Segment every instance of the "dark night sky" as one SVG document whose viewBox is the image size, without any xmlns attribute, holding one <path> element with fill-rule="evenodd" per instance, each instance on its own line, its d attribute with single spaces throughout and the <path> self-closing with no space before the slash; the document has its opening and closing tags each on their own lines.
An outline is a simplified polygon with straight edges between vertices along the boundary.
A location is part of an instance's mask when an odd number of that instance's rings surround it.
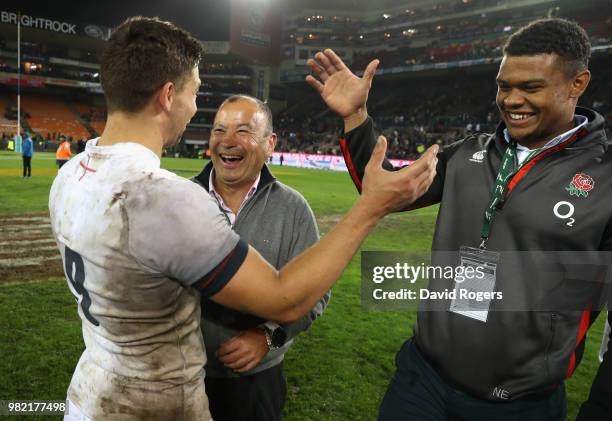
<svg viewBox="0 0 612 421">
<path fill-rule="evenodd" d="M 228 40 L 229 32 L 230 0 L 161 0 L 137 1 L 127 0 L 119 1 L 115 0 L 79 1 L 68 0 L 52 1 L 25 1 L 5 0 L 0 7 L 1 10 L 26 13 L 32 16 L 50 18 L 66 21 L 72 23 L 90 23 L 114 27 L 130 16 L 138 15 L 149 16 L 158 16 L 165 20 L 169 20 L 189 31 L 202 40 L 208 41 L 221 40 Z"/>
</svg>

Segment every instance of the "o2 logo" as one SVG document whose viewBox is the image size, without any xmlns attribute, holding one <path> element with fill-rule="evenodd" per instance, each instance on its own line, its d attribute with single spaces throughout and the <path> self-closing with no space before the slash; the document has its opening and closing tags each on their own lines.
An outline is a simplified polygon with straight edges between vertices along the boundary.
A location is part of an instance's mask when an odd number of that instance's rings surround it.
<svg viewBox="0 0 612 421">
<path fill-rule="evenodd" d="M 556 217 L 563 220 L 566 220 L 566 225 L 572 228 L 575 221 L 572 217 L 575 211 L 574 205 L 567 201 L 561 201 L 556 203 L 553 209 L 553 212 Z"/>
<path fill-rule="evenodd" d="M 68 247 L 65 247 L 65 272 L 68 279 L 76 292 L 81 298 L 80 303 L 83 314 L 89 322 L 96 326 L 99 326 L 99 321 L 92 316 L 90 312 L 91 300 L 88 292 L 84 286 L 85 277 L 84 264 L 82 257 L 79 254 Z"/>
</svg>

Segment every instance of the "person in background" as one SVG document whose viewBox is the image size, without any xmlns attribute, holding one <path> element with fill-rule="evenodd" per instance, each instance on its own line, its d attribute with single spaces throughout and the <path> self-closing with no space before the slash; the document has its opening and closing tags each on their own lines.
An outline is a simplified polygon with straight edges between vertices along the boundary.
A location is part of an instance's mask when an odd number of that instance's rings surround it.
<svg viewBox="0 0 612 421">
<path fill-rule="evenodd" d="M 61 169 L 64 164 L 70 159 L 71 155 L 70 142 L 65 135 L 59 135 L 60 144 L 56 152 L 56 162 L 58 166 L 58 169 Z"/>
<path fill-rule="evenodd" d="M 77 155 L 85 150 L 86 140 L 87 139 L 82 138 L 77 141 Z"/>
<path fill-rule="evenodd" d="M 30 177 L 31 175 L 31 161 L 33 154 L 33 144 L 32 140 L 28 131 L 26 131 L 25 134 L 22 145 L 23 174 L 23 178 Z"/>
</svg>

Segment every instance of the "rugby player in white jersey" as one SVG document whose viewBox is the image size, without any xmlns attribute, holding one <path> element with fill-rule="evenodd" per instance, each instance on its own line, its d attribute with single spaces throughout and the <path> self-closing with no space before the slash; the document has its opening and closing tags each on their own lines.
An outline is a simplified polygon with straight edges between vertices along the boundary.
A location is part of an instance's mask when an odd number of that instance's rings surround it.
<svg viewBox="0 0 612 421">
<path fill-rule="evenodd" d="M 62 256 L 69 287 L 77 298 L 85 345 L 68 390 L 69 412 L 64 419 L 139 420 L 206 420 L 210 418 L 204 387 L 202 368 L 206 359 L 200 329 L 200 293 L 225 306 L 280 322 L 293 322 L 309 311 L 337 279 L 368 233 L 385 214 L 411 203 L 427 189 L 435 174 L 435 148 L 410 168 L 390 174 L 381 168 L 386 143 L 381 138 L 364 178 L 363 193 L 343 220 L 318 243 L 278 272 L 235 234 L 208 193 L 192 182 L 159 168 L 163 148 L 176 144 L 196 110 L 196 97 L 200 83 L 198 74 L 201 46 L 190 34 L 167 22 L 141 17 L 128 19 L 114 31 L 101 58 L 101 80 L 107 101 L 108 119 L 102 137 L 89 141 L 85 150 L 63 166 L 51 188 L 49 203 L 53 232 Z M 361 81 L 369 85 L 374 74 L 367 74 Z M 241 162 L 231 159 L 225 164 L 238 167 Z"/>
</svg>

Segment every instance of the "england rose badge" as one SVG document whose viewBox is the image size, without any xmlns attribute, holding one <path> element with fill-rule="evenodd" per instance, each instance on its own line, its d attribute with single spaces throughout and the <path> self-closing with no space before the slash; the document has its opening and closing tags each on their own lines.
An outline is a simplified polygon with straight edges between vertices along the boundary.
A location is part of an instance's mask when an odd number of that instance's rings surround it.
<svg viewBox="0 0 612 421">
<path fill-rule="evenodd" d="M 574 175 L 572 180 L 569 185 L 566 189 L 569 193 L 571 195 L 587 197 L 589 192 L 594 188 L 594 182 L 593 178 L 588 175 L 584 173 L 578 173 Z"/>
</svg>

